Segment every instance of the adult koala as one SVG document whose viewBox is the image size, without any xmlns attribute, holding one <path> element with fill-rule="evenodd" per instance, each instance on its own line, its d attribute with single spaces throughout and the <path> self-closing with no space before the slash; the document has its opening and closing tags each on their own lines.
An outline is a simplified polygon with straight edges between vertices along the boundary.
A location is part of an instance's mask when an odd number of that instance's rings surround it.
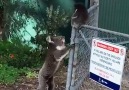
<svg viewBox="0 0 129 90">
<path fill-rule="evenodd" d="M 74 47 L 74 45 L 69 45 L 67 48 L 65 45 L 65 37 L 61 36 L 48 36 L 46 39 L 46 40 L 48 43 L 48 50 L 47 55 L 45 59 L 45 61 L 42 67 L 39 72 L 38 79 L 39 83 L 38 90 L 46 90 L 46 86 L 48 86 L 48 90 L 54 90 L 55 87 L 54 78 L 53 78 L 59 67 L 61 63 L 65 57 L 69 52 L 70 49 Z"/>
</svg>

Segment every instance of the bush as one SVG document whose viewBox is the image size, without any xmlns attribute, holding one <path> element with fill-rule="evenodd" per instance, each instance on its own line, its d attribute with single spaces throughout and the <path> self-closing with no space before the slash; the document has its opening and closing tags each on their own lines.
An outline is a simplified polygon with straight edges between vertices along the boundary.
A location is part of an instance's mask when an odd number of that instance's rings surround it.
<svg viewBox="0 0 129 90">
<path fill-rule="evenodd" d="M 21 69 L 14 68 L 13 66 L 9 66 L 6 64 L 0 64 L 0 83 L 2 84 L 11 85 L 15 83 L 20 76 L 26 76 L 28 78 L 32 78 L 37 76 L 36 72 L 35 72 L 30 69 L 25 67 Z"/>
<path fill-rule="evenodd" d="M 19 72 L 20 76 L 26 76 L 28 78 L 32 78 L 37 76 L 36 72 L 35 71 L 30 69 L 31 68 L 25 67 L 21 69 L 19 69 Z"/>
<path fill-rule="evenodd" d="M 5 65 L 0 64 L 0 83 L 3 84 L 14 84 L 17 79 L 19 75 L 18 71 L 19 72 L 20 71 L 16 68 L 14 68 L 10 66 L 10 67 L 4 64 Z"/>
<path fill-rule="evenodd" d="M 41 60 L 40 55 L 40 51 L 32 49 L 33 48 L 28 45 L 24 44 L 23 44 L 20 42 L 16 42 L 16 40 L 11 42 L 9 41 L 1 41 L 0 44 L 0 49 L 1 47 L 0 54 L 0 63 L 4 64 L 8 64 L 9 66 L 13 66 L 17 68 L 30 67 L 35 67 L 39 65 L 41 61 L 39 60 Z"/>
</svg>

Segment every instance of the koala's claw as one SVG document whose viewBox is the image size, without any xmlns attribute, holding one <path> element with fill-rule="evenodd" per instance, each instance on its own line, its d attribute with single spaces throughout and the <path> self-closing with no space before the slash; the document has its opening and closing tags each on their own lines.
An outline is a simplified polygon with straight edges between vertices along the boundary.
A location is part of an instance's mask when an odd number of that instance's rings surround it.
<svg viewBox="0 0 129 90">
<path fill-rule="evenodd" d="M 69 44 L 69 48 L 73 49 L 75 47 L 75 43 L 70 45 Z"/>
</svg>

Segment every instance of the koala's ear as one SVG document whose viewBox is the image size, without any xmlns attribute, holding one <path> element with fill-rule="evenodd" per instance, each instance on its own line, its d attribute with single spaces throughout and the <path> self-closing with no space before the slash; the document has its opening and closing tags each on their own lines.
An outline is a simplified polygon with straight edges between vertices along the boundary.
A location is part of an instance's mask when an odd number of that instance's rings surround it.
<svg viewBox="0 0 129 90">
<path fill-rule="evenodd" d="M 46 39 L 47 42 L 49 43 L 53 43 L 55 42 L 51 41 L 51 36 L 47 36 Z"/>
</svg>

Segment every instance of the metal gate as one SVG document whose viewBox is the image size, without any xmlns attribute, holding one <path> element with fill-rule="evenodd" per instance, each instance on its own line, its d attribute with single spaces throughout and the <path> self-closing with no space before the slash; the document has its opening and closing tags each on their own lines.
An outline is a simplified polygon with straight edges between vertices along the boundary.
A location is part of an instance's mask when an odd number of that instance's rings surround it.
<svg viewBox="0 0 129 90">
<path fill-rule="evenodd" d="M 126 46 L 129 44 L 129 35 L 112 31 L 96 27 L 98 26 L 98 15 L 99 7 L 98 3 L 95 3 L 91 8 L 90 7 L 88 11 L 89 13 L 89 19 L 86 26 L 85 24 L 82 29 L 78 31 L 73 28 L 72 30 L 71 39 L 71 43 L 75 43 L 75 47 L 74 50 L 71 50 L 69 59 L 68 72 L 67 77 L 66 90 L 107 90 L 107 89 L 100 85 L 96 83 L 89 79 L 89 66 L 90 60 L 91 42 L 93 37 L 101 38 L 101 39 L 114 43 L 120 44 Z M 129 74 L 128 72 L 129 70 L 129 63 L 127 59 L 125 65 L 124 69 L 124 73 L 122 83 L 122 90 L 124 90 L 124 86 L 127 86 L 127 79 L 129 82 L 129 77 L 128 79 Z M 128 75 L 126 75 L 127 73 Z"/>
</svg>

